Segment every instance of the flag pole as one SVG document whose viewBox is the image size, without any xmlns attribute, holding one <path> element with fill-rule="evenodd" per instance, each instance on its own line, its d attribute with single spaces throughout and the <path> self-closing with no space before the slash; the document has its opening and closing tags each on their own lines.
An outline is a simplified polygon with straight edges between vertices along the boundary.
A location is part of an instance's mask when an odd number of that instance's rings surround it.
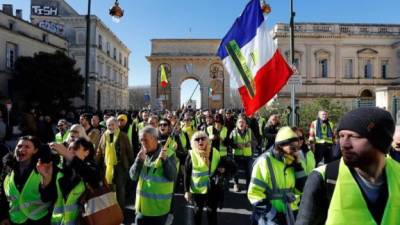
<svg viewBox="0 0 400 225">
<path fill-rule="evenodd" d="M 187 110 L 189 102 L 190 102 L 194 95 L 194 94 L 199 86 L 200 86 L 200 81 L 198 81 L 196 86 L 195 87 L 186 103 L 185 105 L 184 103 L 184 107 L 181 114 L 179 116 L 177 123 L 175 123 L 175 124 L 171 132 L 171 133 L 163 147 L 165 149 L 166 149 L 173 139 L 172 137 L 176 135 L 175 134 L 177 127 L 177 126 L 181 125 L 179 124 L 182 119 L 184 115 Z M 208 66 L 206 66 L 203 72 L 199 78 L 201 79 L 203 77 L 207 70 L 209 65 Z M 210 64 L 210 63 L 211 60 L 207 61 L 209 62 L 208 64 Z"/>
<path fill-rule="evenodd" d="M 290 63 L 292 67 L 294 64 L 294 21 L 295 13 L 293 10 L 293 0 L 290 0 Z M 295 85 L 292 81 L 291 88 L 291 99 L 292 117 L 291 124 L 293 127 L 296 126 L 296 116 L 294 111 L 295 109 Z"/>
</svg>

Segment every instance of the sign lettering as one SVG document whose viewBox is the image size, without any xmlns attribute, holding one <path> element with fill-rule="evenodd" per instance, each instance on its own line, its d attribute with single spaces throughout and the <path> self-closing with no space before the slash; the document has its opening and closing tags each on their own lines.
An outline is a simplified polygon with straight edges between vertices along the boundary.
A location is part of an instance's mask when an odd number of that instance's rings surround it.
<svg viewBox="0 0 400 225">
<path fill-rule="evenodd" d="M 48 31 L 52 33 L 59 34 L 57 35 L 63 36 L 64 34 L 64 25 L 62 24 L 55 23 L 50 21 L 42 20 L 44 21 L 40 21 L 38 24 L 39 27 Z"/>
<path fill-rule="evenodd" d="M 57 16 L 58 14 L 58 9 L 57 7 L 49 6 L 32 6 L 32 13 L 33 15 L 44 16 Z"/>
</svg>

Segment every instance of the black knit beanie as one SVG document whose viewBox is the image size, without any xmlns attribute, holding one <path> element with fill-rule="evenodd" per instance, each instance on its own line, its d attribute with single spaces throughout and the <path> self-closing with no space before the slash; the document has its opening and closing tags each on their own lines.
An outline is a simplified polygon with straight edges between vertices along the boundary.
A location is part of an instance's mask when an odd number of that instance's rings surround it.
<svg viewBox="0 0 400 225">
<path fill-rule="evenodd" d="M 344 130 L 348 130 L 356 132 L 363 137 L 367 138 L 370 143 L 375 147 L 385 154 L 387 153 L 392 142 L 395 128 L 395 124 L 393 119 L 390 113 L 382 109 L 375 107 L 368 107 L 364 108 L 359 108 L 351 111 L 345 114 L 341 119 L 337 131 Z"/>
</svg>

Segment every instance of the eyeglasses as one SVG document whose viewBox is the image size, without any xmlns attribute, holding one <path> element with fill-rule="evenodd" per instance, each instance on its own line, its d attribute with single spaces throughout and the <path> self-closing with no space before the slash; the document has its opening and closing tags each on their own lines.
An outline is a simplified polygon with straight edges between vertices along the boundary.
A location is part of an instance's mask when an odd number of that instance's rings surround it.
<svg viewBox="0 0 400 225">
<path fill-rule="evenodd" d="M 159 126 L 162 127 L 168 127 L 168 124 L 166 123 L 160 123 Z"/>
<path fill-rule="evenodd" d="M 199 142 L 201 139 L 201 141 L 205 141 L 206 139 L 206 137 L 200 137 L 193 139 L 197 142 Z"/>
</svg>

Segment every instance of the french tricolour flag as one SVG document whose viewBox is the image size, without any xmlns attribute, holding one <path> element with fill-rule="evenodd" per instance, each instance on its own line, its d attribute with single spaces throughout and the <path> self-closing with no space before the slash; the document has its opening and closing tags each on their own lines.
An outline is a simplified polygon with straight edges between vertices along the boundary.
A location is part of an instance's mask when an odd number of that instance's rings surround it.
<svg viewBox="0 0 400 225">
<path fill-rule="evenodd" d="M 234 77 L 239 86 L 239 92 L 241 96 L 246 115 L 249 116 L 253 114 L 279 92 L 293 73 L 293 72 L 280 53 L 275 44 L 266 25 L 266 21 L 262 12 L 259 0 L 251 0 L 247 5 L 241 16 L 237 19 L 225 37 L 223 38 L 218 50 L 218 54 L 229 74 Z"/>
</svg>

